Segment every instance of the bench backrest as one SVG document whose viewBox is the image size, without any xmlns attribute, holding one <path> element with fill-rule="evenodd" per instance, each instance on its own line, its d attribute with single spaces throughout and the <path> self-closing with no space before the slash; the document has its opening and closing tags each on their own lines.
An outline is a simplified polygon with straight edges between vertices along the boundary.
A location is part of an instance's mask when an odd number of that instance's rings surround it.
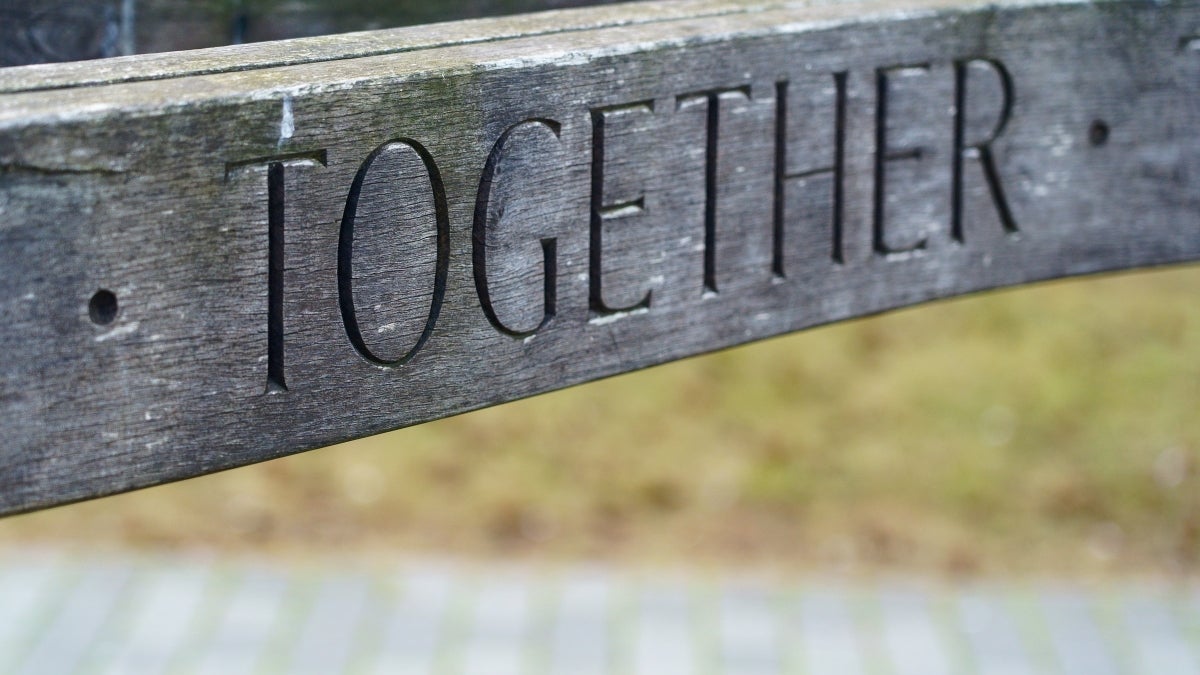
<svg viewBox="0 0 1200 675">
<path fill-rule="evenodd" d="M 977 3 L 943 0 L 802 3 L 693 0 L 606 7 L 219 49 L 0 70 L 0 420 L 0 513 L 11 513 L 193 476 L 339 442 L 782 333 L 936 299 L 1038 280 L 1200 259 L 1200 2 Z"/>
</svg>

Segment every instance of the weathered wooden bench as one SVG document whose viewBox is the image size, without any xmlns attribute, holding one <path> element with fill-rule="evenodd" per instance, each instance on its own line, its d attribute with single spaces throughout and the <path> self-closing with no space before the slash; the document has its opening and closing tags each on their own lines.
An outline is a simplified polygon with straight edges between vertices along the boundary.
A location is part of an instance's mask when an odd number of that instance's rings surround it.
<svg viewBox="0 0 1200 675">
<path fill-rule="evenodd" d="M 687 0 L 621 5 L 177 53 L 0 69 L 0 421 L 0 513 L 14 513 L 194 476 L 368 435 L 765 337 L 959 294 L 1046 279 L 1200 260 L 1200 2 L 817 2 Z M 130 50 L 119 29 L 99 55 Z"/>
</svg>

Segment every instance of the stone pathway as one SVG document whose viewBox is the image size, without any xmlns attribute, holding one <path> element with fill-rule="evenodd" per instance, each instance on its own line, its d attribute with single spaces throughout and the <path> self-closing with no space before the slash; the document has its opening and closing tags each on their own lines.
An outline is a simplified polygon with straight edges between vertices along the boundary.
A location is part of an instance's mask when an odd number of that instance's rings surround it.
<svg viewBox="0 0 1200 675">
<path fill-rule="evenodd" d="M 351 673 L 501 675 L 517 674 L 738 675 L 861 675 L 1022 674 L 1071 675 L 1200 675 L 1200 587 L 1134 584 L 1090 590 L 1065 584 L 993 584 L 956 586 L 893 582 L 856 585 L 810 582 L 788 585 L 731 578 L 640 576 L 587 568 L 550 571 L 421 563 L 349 568 L 332 563 L 280 566 L 268 560 L 206 561 L 188 558 L 111 558 L 83 561 L 60 555 L 0 553 L 0 673 L 47 675 L 62 673 L 142 674 Z"/>
</svg>

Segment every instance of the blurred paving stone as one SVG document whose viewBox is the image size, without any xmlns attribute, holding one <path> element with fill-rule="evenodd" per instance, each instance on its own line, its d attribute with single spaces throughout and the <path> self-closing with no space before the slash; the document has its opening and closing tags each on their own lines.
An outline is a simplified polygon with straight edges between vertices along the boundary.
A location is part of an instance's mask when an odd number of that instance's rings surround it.
<svg viewBox="0 0 1200 675">
<path fill-rule="evenodd" d="M 1113 652 L 1098 625 L 1092 599 L 1088 594 L 1074 589 L 1050 589 L 1040 593 L 1040 603 L 1061 675 L 1115 675 L 1119 672 Z"/>
<path fill-rule="evenodd" d="M 883 637 L 887 652 L 897 675 L 948 675 L 952 672 L 949 647 L 942 632 L 936 623 L 930 607 L 931 594 L 921 590 L 906 588 L 886 588 L 881 590 L 879 600 L 883 626 Z"/>
<path fill-rule="evenodd" d="M 13 672 L 31 675 L 78 672 L 83 665 L 85 655 L 103 629 L 110 614 L 121 599 L 133 571 L 130 565 L 106 562 L 84 569 L 77 582 L 66 592 L 63 604 L 39 635 L 33 649 Z"/>
<path fill-rule="evenodd" d="M 64 557 L 0 555 L 0 673 L 66 674 L 239 673 L 537 674 L 772 675 L 1040 674 L 1057 675 L 1200 675 L 1200 589 L 1140 584 L 1088 590 L 1066 584 L 1028 588 L 1011 583 L 985 586 L 808 584 L 799 589 L 789 584 L 680 577 L 656 581 L 589 567 L 542 575 L 531 569 L 468 568 L 437 563 L 407 564 L 398 570 L 328 563 L 299 572 L 280 559 L 275 564 L 134 558 L 93 561 Z"/>
<path fill-rule="evenodd" d="M 369 580 L 364 577 L 345 577 L 337 576 L 322 582 L 296 645 L 296 652 L 286 672 L 298 674 L 322 675 L 346 671 L 353 656 L 360 633 L 360 623 L 369 599 Z"/>
<path fill-rule="evenodd" d="M 10 672 L 15 666 L 15 661 L 25 650 L 26 645 L 40 633 L 42 620 L 53 607 L 62 591 L 63 568 L 58 562 L 32 557 L 21 559 L 5 560 L 0 568 L 0 672 Z"/>
<path fill-rule="evenodd" d="M 1034 675 L 1041 672 L 1035 666 L 1022 642 L 1016 621 L 1006 606 L 1004 592 L 970 589 L 960 594 L 957 602 L 960 620 L 967 639 L 975 668 L 980 675 Z"/>
<path fill-rule="evenodd" d="M 1163 593 L 1134 588 L 1124 594 L 1122 618 L 1137 660 L 1138 673 L 1169 673 L 1173 675 L 1196 675 L 1200 673 L 1196 655 L 1188 644 L 1174 615 L 1168 597 Z"/>
<path fill-rule="evenodd" d="M 417 675 L 434 672 L 441 637 L 444 633 L 453 597 L 460 582 L 453 573 L 445 569 L 421 566 L 407 568 L 399 573 L 401 589 L 393 605 L 383 614 L 382 631 L 377 652 L 368 658 L 369 666 L 365 672 L 393 675 Z"/>
<path fill-rule="evenodd" d="M 723 589 L 719 611 L 719 632 L 721 663 L 721 672 L 733 675 L 776 675 L 782 672 L 782 661 L 780 653 L 780 621 L 775 606 L 773 589 L 765 587 L 730 584 Z"/>
<path fill-rule="evenodd" d="M 613 610 L 611 582 L 607 575 L 589 571 L 566 575 L 560 579 L 557 590 L 557 603 L 551 618 L 552 622 L 549 661 L 549 672 L 553 675 L 602 675 L 610 671 L 612 642 L 610 631 L 610 619 Z"/>
<path fill-rule="evenodd" d="M 523 660 L 525 655 L 527 628 L 530 621 L 530 585 L 526 577 L 502 574 L 482 582 L 475 593 L 472 621 L 463 648 L 463 675 L 517 675 L 525 671 Z"/>
<path fill-rule="evenodd" d="M 824 673 L 844 675 L 860 675 L 866 672 L 862 657 L 864 642 L 852 615 L 849 593 L 840 589 L 813 588 L 803 592 L 799 601 L 797 623 L 790 628 L 798 633 L 796 637 L 804 660 L 805 668 L 803 672 L 813 674 Z"/>
<path fill-rule="evenodd" d="M 289 587 L 288 580 L 279 574 L 252 568 L 244 575 L 227 600 L 219 619 L 212 641 L 200 650 L 199 662 L 194 671 L 206 675 L 236 675 L 256 672 L 271 636 L 281 620 L 281 612 Z"/>
<path fill-rule="evenodd" d="M 697 646 L 693 631 L 694 616 L 689 587 L 681 582 L 673 580 L 640 584 L 638 589 L 635 622 L 635 641 L 633 672 L 639 675 L 693 675 L 699 671 L 695 662 Z"/>
<path fill-rule="evenodd" d="M 210 582 L 211 571 L 207 565 L 167 565 L 141 575 L 127 596 L 130 613 L 130 625 L 109 639 L 117 641 L 105 656 L 99 659 L 98 672 L 114 675 L 123 675 L 127 673 L 154 674 L 170 672 L 171 662 L 186 642 L 191 631 L 195 629 L 195 620 Z"/>
</svg>

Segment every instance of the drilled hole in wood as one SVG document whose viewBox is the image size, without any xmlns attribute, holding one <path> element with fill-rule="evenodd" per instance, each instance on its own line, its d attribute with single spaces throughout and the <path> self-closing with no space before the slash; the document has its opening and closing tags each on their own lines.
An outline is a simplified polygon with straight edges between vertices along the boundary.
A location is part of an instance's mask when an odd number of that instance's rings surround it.
<svg viewBox="0 0 1200 675">
<path fill-rule="evenodd" d="M 1102 120 L 1094 120 L 1089 129 L 1088 136 L 1090 143 L 1094 146 L 1102 146 L 1107 142 L 1110 131 L 1109 126 Z"/>
<path fill-rule="evenodd" d="M 113 292 L 105 289 L 99 289 L 92 297 L 89 303 L 89 315 L 92 321 L 98 325 L 107 325 L 112 323 L 116 319 L 119 309 L 117 298 Z"/>
</svg>

